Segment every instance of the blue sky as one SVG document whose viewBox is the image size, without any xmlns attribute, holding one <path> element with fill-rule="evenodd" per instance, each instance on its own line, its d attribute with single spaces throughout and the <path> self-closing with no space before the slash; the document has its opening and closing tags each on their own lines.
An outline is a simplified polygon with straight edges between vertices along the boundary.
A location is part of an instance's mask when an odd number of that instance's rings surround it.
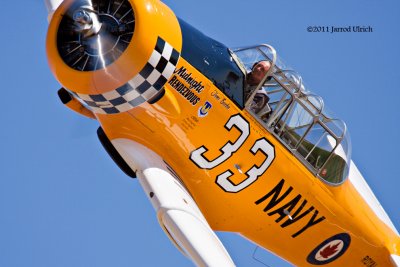
<svg viewBox="0 0 400 267">
<path fill-rule="evenodd" d="M 41 0 L 4 1 L 0 18 L 2 37 L 0 48 L 3 63 L 0 67 L 1 88 L 4 102 L 2 103 L 0 141 L 1 146 L 0 161 L 0 266 L 100 266 L 191 266 L 190 262 L 175 249 L 159 227 L 153 209 L 136 180 L 129 179 L 115 166 L 101 146 L 96 136 L 97 122 L 76 115 L 63 106 L 56 95 L 59 85 L 49 71 L 45 51 L 45 38 L 47 29 L 46 10 Z M 400 180 L 399 170 L 400 130 L 399 92 L 400 28 L 400 2 L 393 0 L 375 1 L 371 0 L 281 1 L 252 0 L 246 1 L 197 1 L 191 0 L 177 1 L 167 0 L 167 4 L 182 18 L 205 33 L 231 47 L 268 43 L 274 46 L 282 58 L 302 75 L 308 88 L 324 98 L 326 104 L 347 123 L 351 134 L 354 160 L 396 226 L 400 230 L 399 196 Z M 234 234 L 220 233 L 220 237 L 238 266 L 264 266 L 251 258 L 256 246 Z M 372 26 L 373 33 L 308 33 L 307 26 Z M 280 259 L 263 254 L 264 262 L 270 266 L 285 266 Z"/>
</svg>

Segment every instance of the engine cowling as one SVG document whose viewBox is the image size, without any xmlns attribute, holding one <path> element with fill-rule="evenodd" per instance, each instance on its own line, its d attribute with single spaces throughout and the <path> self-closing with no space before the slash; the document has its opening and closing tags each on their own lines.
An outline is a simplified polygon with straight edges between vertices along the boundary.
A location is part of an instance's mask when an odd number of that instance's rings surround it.
<svg viewBox="0 0 400 267">
<path fill-rule="evenodd" d="M 172 75 L 179 59 L 182 46 L 182 39 L 181 30 L 176 16 L 165 4 L 157 0 L 117 0 L 113 1 L 105 0 L 66 0 L 58 8 L 52 17 L 47 37 L 47 51 L 50 68 L 58 81 L 75 97 L 90 108 L 92 112 L 100 114 L 113 114 L 127 111 L 145 102 L 151 102 L 158 98 L 163 91 L 163 86 Z"/>
</svg>

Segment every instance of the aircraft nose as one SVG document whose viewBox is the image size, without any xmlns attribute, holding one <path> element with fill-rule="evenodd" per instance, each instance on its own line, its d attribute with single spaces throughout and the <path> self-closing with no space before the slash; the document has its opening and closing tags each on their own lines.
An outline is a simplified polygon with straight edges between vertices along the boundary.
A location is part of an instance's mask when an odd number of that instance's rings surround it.
<svg viewBox="0 0 400 267">
<path fill-rule="evenodd" d="M 127 48 L 131 41 L 133 35 L 135 18 L 132 6 L 122 1 L 117 13 L 111 8 L 99 11 L 100 3 L 93 0 L 92 5 L 79 5 L 71 7 L 67 12 L 61 22 L 58 30 L 57 39 L 57 47 L 61 57 L 66 64 L 73 69 L 80 71 L 93 71 L 105 68 L 117 60 Z M 99 6 L 94 5 L 96 2 Z"/>
<path fill-rule="evenodd" d="M 52 16 L 47 37 L 47 51 L 50 68 L 62 87 L 69 91 L 74 97 L 84 102 L 94 113 L 111 114 L 125 112 L 146 102 L 153 103 L 163 96 L 163 88 L 174 72 L 179 59 L 182 46 L 182 35 L 178 20 L 174 13 L 162 1 L 148 0 L 64 0 Z"/>
</svg>

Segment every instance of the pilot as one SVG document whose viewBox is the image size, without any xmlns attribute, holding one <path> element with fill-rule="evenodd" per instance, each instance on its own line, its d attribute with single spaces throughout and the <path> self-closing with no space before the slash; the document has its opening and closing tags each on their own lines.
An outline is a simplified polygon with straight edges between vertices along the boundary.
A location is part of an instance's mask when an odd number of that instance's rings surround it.
<svg viewBox="0 0 400 267">
<path fill-rule="evenodd" d="M 258 62 L 253 65 L 251 72 L 247 74 L 246 81 L 248 86 L 257 86 L 261 81 L 271 67 L 271 63 L 268 61 L 264 60 Z"/>
<path fill-rule="evenodd" d="M 264 60 L 258 62 L 253 65 L 252 70 L 247 76 L 246 79 L 247 86 L 246 87 L 246 93 L 251 93 L 259 84 L 265 76 L 271 67 L 271 62 Z M 265 114 L 270 113 L 271 110 L 268 104 L 269 98 L 267 94 L 263 88 L 260 88 L 255 95 L 252 103 L 250 108 L 252 109 L 254 113 L 261 115 Z"/>
</svg>

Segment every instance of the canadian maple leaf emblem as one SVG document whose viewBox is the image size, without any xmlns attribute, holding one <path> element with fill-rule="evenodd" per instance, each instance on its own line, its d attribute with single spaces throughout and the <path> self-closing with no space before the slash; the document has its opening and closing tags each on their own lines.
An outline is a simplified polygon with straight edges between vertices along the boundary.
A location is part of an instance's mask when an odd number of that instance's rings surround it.
<svg viewBox="0 0 400 267">
<path fill-rule="evenodd" d="M 336 244 L 331 246 L 332 245 L 330 245 L 322 250 L 319 254 L 324 258 L 326 259 L 333 255 L 333 254 L 337 252 L 337 249 L 340 244 L 340 242 Z"/>
</svg>

